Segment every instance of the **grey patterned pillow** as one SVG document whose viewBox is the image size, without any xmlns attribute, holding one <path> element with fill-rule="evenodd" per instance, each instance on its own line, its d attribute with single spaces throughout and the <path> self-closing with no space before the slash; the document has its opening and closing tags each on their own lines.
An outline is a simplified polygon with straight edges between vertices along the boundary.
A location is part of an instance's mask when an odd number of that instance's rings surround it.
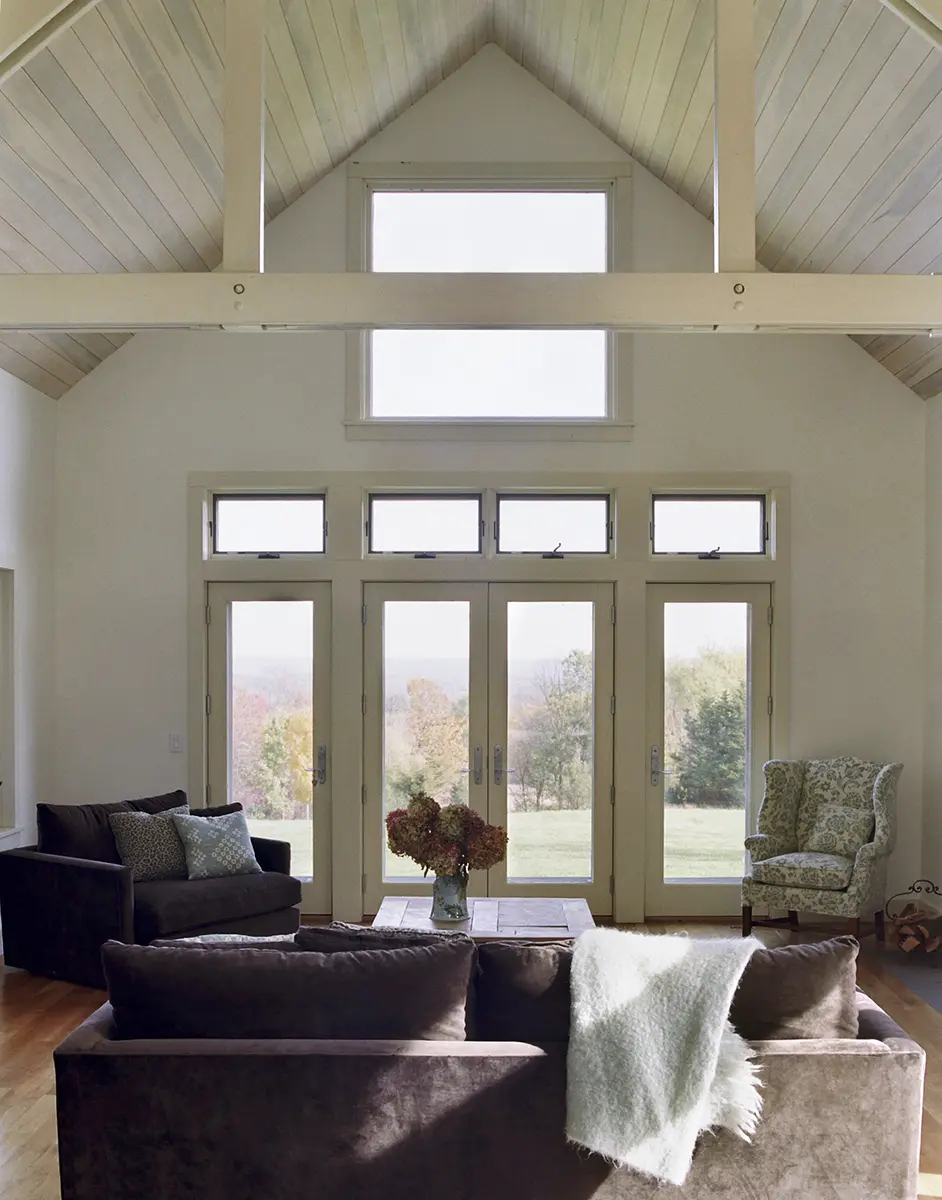
<svg viewBox="0 0 942 1200">
<path fill-rule="evenodd" d="M 139 882 L 187 878 L 187 865 L 183 844 L 173 822 L 173 816 L 189 814 L 188 804 L 153 814 L 131 811 L 110 814 L 109 821 L 121 862 L 131 868 L 133 881 Z"/>
<path fill-rule="evenodd" d="M 188 878 L 192 880 L 233 876 L 262 872 L 253 849 L 244 813 L 240 812 L 215 817 L 210 820 L 190 815 L 176 815 L 172 818 L 184 848 Z"/>
<path fill-rule="evenodd" d="M 874 824 L 874 814 L 872 810 L 864 810 L 837 804 L 825 804 L 820 807 L 803 849 L 812 852 L 839 855 L 853 859 L 860 847 L 870 840 Z"/>
</svg>

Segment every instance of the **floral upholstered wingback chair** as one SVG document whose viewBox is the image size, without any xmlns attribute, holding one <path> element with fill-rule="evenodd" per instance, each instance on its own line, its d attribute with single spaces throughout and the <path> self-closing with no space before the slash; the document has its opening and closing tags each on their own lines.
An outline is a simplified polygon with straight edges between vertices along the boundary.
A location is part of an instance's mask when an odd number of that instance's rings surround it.
<svg viewBox="0 0 942 1200">
<path fill-rule="evenodd" d="M 896 843 L 896 794 L 902 763 L 876 764 L 850 756 L 832 759 L 796 761 L 775 760 L 764 764 L 765 792 L 758 818 L 758 833 L 744 841 L 751 858 L 751 872 L 742 880 L 743 936 L 751 932 L 753 905 L 788 911 L 789 926 L 797 929 L 799 911 L 849 917 L 853 934 L 859 934 L 861 915 L 873 913 L 878 937 L 882 940 L 887 859 Z"/>
</svg>

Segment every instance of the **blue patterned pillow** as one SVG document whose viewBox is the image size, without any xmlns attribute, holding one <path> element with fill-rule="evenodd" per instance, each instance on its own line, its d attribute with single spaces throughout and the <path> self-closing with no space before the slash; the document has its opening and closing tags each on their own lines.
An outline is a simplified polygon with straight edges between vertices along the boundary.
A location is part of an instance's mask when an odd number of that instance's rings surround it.
<svg viewBox="0 0 942 1200">
<path fill-rule="evenodd" d="M 184 847 L 189 880 L 234 876 L 255 873 L 261 873 L 262 869 L 256 859 L 243 811 L 208 819 L 199 817 L 174 814 L 173 821 Z"/>
</svg>

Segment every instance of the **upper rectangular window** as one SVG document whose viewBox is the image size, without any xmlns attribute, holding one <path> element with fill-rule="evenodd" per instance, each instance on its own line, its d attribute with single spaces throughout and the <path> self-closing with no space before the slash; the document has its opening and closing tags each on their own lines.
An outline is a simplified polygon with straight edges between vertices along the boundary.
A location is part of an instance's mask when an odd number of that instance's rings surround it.
<svg viewBox="0 0 942 1200">
<path fill-rule="evenodd" d="M 605 554 L 609 551 L 611 531 L 608 496 L 574 495 L 499 495 L 498 500 L 497 547 L 499 553 L 548 554 Z"/>
<path fill-rule="evenodd" d="M 385 328 L 367 335 L 365 415 L 368 420 L 408 422 L 596 422 L 609 420 L 612 410 L 611 336 L 601 330 L 477 329 L 398 330 Z M 610 183 L 561 185 L 451 183 L 375 185 L 368 189 L 367 266 L 377 272 L 508 273 L 604 273 L 610 268 Z"/>
<path fill-rule="evenodd" d="M 367 531 L 369 552 L 429 555 L 456 553 L 477 554 L 481 552 L 481 496 L 427 495 L 399 495 L 374 495 L 370 497 Z"/>
<path fill-rule="evenodd" d="M 652 545 L 654 554 L 739 555 L 765 554 L 767 545 L 766 496 L 759 495 L 654 495 L 653 500 L 652 523 Z"/>
<path fill-rule="evenodd" d="M 325 500 L 323 496 L 253 495 L 225 496 L 214 496 L 212 535 L 213 552 L 219 554 L 319 554 L 325 551 Z"/>
</svg>

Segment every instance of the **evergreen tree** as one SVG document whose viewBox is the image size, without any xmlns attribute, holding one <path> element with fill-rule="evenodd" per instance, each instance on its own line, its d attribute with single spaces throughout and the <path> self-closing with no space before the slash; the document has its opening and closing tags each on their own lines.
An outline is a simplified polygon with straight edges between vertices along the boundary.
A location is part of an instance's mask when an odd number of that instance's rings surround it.
<svg viewBox="0 0 942 1200">
<path fill-rule="evenodd" d="M 746 689 L 744 681 L 732 690 L 724 690 L 717 695 L 702 695 L 693 710 L 687 711 L 683 719 L 683 742 L 676 759 L 678 766 L 675 782 L 670 790 L 669 802 L 700 807 L 738 808 L 744 805 L 746 738 Z"/>
</svg>

